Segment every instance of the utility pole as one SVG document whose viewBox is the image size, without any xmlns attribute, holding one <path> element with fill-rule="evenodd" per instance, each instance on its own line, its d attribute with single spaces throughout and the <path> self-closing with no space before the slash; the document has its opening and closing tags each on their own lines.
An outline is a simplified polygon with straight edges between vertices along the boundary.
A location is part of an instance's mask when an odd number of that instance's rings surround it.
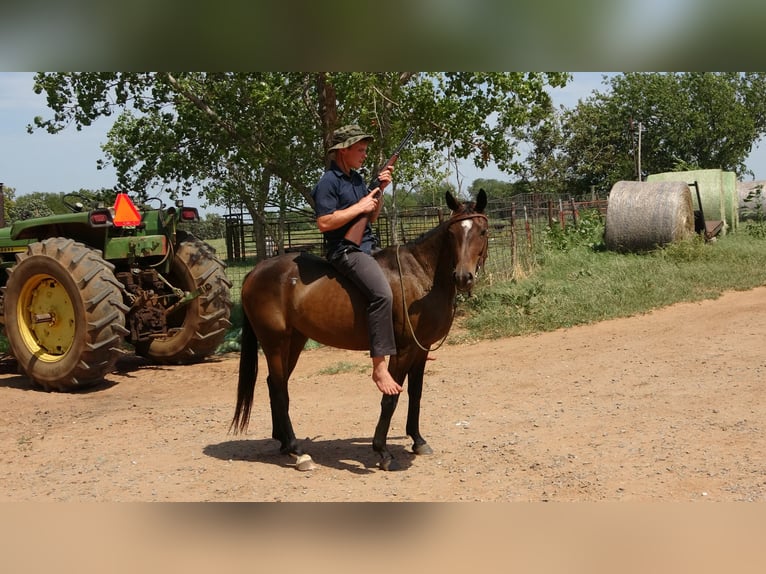
<svg viewBox="0 0 766 574">
<path fill-rule="evenodd" d="M 642 133 L 645 129 L 643 124 L 640 120 L 638 123 L 638 135 L 637 158 L 637 180 L 642 182 L 641 154 L 642 138 Z"/>
</svg>

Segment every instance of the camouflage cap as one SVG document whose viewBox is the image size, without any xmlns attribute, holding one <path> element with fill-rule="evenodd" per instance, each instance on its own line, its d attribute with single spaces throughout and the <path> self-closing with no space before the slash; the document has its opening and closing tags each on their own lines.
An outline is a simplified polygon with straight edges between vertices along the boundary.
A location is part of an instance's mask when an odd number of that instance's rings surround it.
<svg viewBox="0 0 766 574">
<path fill-rule="evenodd" d="M 333 134 L 331 142 L 331 146 L 328 151 L 347 148 L 361 140 L 369 139 L 373 139 L 373 136 L 365 133 L 358 125 L 353 124 L 344 126 L 336 130 Z"/>
</svg>

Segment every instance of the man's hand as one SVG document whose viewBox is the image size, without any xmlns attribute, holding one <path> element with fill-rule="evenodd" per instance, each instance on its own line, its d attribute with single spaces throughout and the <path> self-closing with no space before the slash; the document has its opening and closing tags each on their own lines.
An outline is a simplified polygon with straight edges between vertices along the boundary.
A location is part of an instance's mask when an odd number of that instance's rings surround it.
<svg viewBox="0 0 766 574">
<path fill-rule="evenodd" d="M 381 188 L 377 187 L 360 200 L 357 204 L 362 214 L 373 213 L 378 209 L 379 202 L 382 201 L 382 197 L 380 196 Z"/>
<path fill-rule="evenodd" d="M 393 166 L 390 166 L 378 173 L 378 178 L 380 182 L 379 189 L 382 191 L 392 180 L 393 170 Z"/>
</svg>

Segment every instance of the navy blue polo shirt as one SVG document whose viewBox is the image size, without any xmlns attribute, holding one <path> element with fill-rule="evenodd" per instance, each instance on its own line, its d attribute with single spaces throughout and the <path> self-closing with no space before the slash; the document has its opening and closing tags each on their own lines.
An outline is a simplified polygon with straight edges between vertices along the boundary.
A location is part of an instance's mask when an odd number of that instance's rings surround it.
<svg viewBox="0 0 766 574">
<path fill-rule="evenodd" d="M 357 171 L 351 170 L 348 176 L 333 161 L 312 191 L 311 194 L 315 202 L 315 214 L 317 218 L 351 206 L 368 194 L 367 186 L 363 178 Z M 344 236 L 351 223 L 342 227 L 324 233 L 327 246 L 327 253 L 331 253 L 344 241 Z M 364 232 L 361 249 L 370 254 L 375 242 L 371 227 L 368 222 Z"/>
</svg>

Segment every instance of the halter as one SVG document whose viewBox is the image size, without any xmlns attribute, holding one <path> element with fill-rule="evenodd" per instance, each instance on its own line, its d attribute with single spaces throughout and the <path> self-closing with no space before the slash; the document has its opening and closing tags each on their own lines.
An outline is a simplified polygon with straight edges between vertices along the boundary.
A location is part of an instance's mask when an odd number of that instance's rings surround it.
<svg viewBox="0 0 766 574">
<path fill-rule="evenodd" d="M 437 350 L 444 344 L 451 328 L 455 316 L 457 304 L 457 299 L 453 302 L 453 306 L 449 326 L 445 335 L 442 339 L 435 347 L 429 348 L 422 345 L 417 338 L 408 312 L 406 311 L 407 307 L 403 276 L 399 255 L 400 245 L 396 245 L 396 259 L 399 272 L 403 309 L 412 338 L 418 347 L 423 351 L 430 352 Z M 488 221 L 487 215 L 479 213 L 468 213 L 451 217 L 447 226 L 458 221 L 476 218 L 482 218 Z M 482 267 L 488 252 L 488 240 L 487 238 L 479 256 L 479 261 L 476 268 Z"/>
</svg>

